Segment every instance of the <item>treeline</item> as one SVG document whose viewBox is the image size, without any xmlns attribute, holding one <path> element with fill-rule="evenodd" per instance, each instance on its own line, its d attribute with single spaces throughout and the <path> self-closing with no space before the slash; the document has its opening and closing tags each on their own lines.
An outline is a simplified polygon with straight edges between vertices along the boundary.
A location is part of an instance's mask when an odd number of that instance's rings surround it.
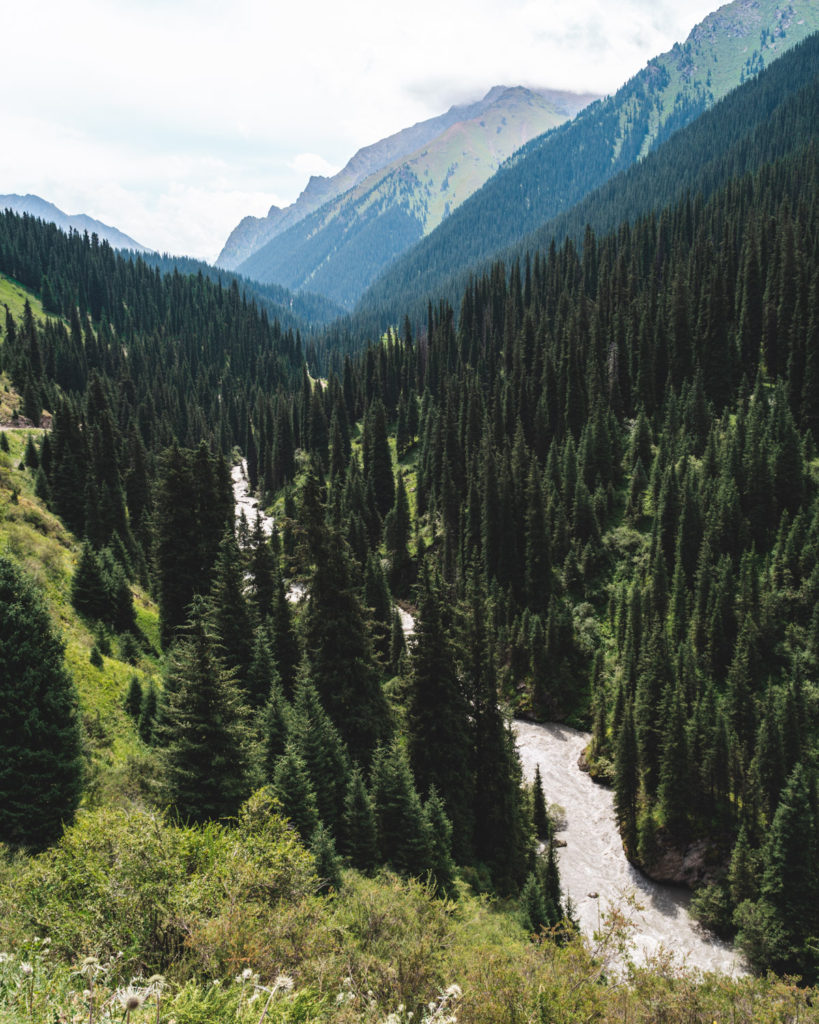
<svg viewBox="0 0 819 1024">
<path fill-rule="evenodd" d="M 343 313 L 342 308 L 328 298 L 313 291 L 302 291 L 295 293 L 280 285 L 262 283 L 194 258 L 144 253 L 138 257 L 151 267 L 158 267 L 163 274 L 171 274 L 175 271 L 184 276 L 196 276 L 200 274 L 225 288 L 229 288 L 235 279 L 241 292 L 267 312 L 269 317 L 278 321 L 283 329 L 301 330 L 303 334 L 308 328 L 331 322 Z"/>
</svg>

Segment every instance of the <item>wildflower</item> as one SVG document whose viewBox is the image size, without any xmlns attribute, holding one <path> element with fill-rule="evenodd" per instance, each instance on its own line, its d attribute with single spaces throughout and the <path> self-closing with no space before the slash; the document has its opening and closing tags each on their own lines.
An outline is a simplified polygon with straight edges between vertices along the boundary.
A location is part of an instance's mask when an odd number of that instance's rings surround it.
<svg viewBox="0 0 819 1024">
<path fill-rule="evenodd" d="M 294 981 L 289 975 L 279 974 L 275 980 L 274 987 L 279 990 L 292 991 L 294 987 Z"/>
<path fill-rule="evenodd" d="M 460 987 L 457 983 L 452 983 L 445 991 L 445 996 L 452 999 L 461 999 L 462 991 Z"/>
<path fill-rule="evenodd" d="M 241 980 L 246 981 L 252 978 L 253 972 L 251 968 L 248 967 L 242 970 L 241 976 Z"/>
<path fill-rule="evenodd" d="M 20 969 L 21 973 L 27 976 L 33 974 L 33 968 L 31 963 L 23 961 L 20 965 Z"/>
<path fill-rule="evenodd" d="M 10 958 L 9 954 L 1 951 L 0 956 L 0 964 L 7 962 Z"/>
</svg>

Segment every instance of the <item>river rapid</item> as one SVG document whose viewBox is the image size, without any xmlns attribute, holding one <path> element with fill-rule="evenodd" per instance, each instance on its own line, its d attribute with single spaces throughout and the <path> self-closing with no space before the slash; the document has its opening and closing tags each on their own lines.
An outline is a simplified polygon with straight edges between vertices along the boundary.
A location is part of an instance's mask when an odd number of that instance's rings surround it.
<svg viewBox="0 0 819 1024">
<path fill-rule="evenodd" d="M 563 889 L 571 898 L 583 933 L 590 937 L 599 927 L 603 916 L 612 908 L 622 907 L 634 923 L 633 956 L 639 963 L 663 950 L 673 952 L 678 962 L 706 971 L 717 971 L 735 976 L 746 973 L 741 957 L 727 944 L 706 934 L 686 913 L 690 895 L 684 888 L 652 882 L 631 865 L 625 856 L 615 820 L 612 791 L 594 783 L 578 766 L 578 758 L 591 736 L 560 724 L 537 724 L 516 720 L 513 725 L 525 777 L 531 781 L 539 764 L 546 800 L 565 809 L 565 826 L 556 836 L 567 844 L 559 850 L 559 865 Z M 640 909 L 628 907 L 628 900 L 633 897 Z"/>
<path fill-rule="evenodd" d="M 615 822 L 612 791 L 596 784 L 577 766 L 579 755 L 590 739 L 589 735 L 559 724 L 540 725 L 519 720 L 512 723 L 525 777 L 531 781 L 539 764 L 547 802 L 561 806 L 565 812 L 565 825 L 556 837 L 567 844 L 559 850 L 559 864 L 563 889 L 571 898 L 584 935 L 591 937 L 611 908 L 621 908 L 628 914 L 634 926 L 633 957 L 639 963 L 663 950 L 673 952 L 678 961 L 699 969 L 737 975 L 745 973 L 743 962 L 730 946 L 705 934 L 691 919 L 686 910 L 690 897 L 685 889 L 651 882 L 627 861 Z M 231 468 L 237 522 L 243 511 L 251 530 L 259 510 L 266 535 L 271 534 L 274 521 L 261 510 L 257 500 L 250 495 L 244 462 Z M 408 636 L 414 631 L 414 620 L 406 610 L 398 607 L 404 631 Z M 287 597 L 295 601 L 305 596 L 303 584 L 291 584 Z"/>
</svg>

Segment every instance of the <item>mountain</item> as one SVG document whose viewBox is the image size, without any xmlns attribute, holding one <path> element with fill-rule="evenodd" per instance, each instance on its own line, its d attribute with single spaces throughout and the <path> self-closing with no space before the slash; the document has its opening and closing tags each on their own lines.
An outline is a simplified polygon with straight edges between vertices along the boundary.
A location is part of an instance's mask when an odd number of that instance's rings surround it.
<svg viewBox="0 0 819 1024">
<path fill-rule="evenodd" d="M 85 214 L 68 215 L 53 204 L 37 196 L 29 194 L 23 196 L 15 194 L 0 195 L 0 211 L 8 209 L 20 214 L 29 214 L 49 223 L 53 223 L 68 233 L 72 228 L 80 233 L 88 232 L 90 236 L 96 233 L 99 238 L 107 241 L 113 248 L 145 252 L 153 251 L 117 229 L 107 225 Z"/>
<path fill-rule="evenodd" d="M 456 125 L 478 119 L 497 108 L 505 93 L 516 91 L 497 85 L 482 99 L 471 104 L 455 105 L 443 114 L 416 124 L 357 151 L 341 171 L 332 177 L 311 176 L 306 187 L 295 202 L 284 209 L 273 205 L 265 218 L 245 217 L 230 235 L 216 262 L 217 267 L 235 269 L 273 238 L 282 233 L 328 202 L 342 195 L 375 173 L 415 153 Z M 541 92 L 553 106 L 555 110 L 569 116 L 596 97 L 557 91 Z"/>
<path fill-rule="evenodd" d="M 276 236 L 238 265 L 237 270 L 251 279 L 282 284 L 293 289 L 309 288 L 342 304 L 351 305 L 364 289 L 395 257 L 436 226 L 482 184 L 512 152 L 533 137 L 563 121 L 593 98 L 589 96 L 498 87 L 490 91 L 481 103 L 454 109 L 442 118 L 411 129 L 390 147 L 380 144 L 379 159 L 430 133 L 428 125 L 446 128 L 414 150 L 369 173 L 355 185 L 303 217 L 307 205 L 287 216 L 300 215 L 299 222 L 282 231 L 281 218 L 272 227 Z M 373 163 L 375 156 L 363 162 L 358 155 L 351 162 L 345 180 Z"/>
<path fill-rule="evenodd" d="M 576 203 L 624 169 L 645 158 L 648 153 L 730 91 L 819 27 L 819 6 L 809 0 L 793 0 L 786 4 L 772 0 L 734 0 L 709 16 L 693 29 L 685 43 L 654 59 L 614 95 L 588 106 L 572 121 L 525 145 L 479 190 L 437 228 L 394 263 L 360 300 L 357 309 L 382 317 L 389 308 L 393 318 L 406 310 L 418 308 L 416 298 L 458 293 L 445 285 L 453 275 L 485 262 Z"/>
</svg>

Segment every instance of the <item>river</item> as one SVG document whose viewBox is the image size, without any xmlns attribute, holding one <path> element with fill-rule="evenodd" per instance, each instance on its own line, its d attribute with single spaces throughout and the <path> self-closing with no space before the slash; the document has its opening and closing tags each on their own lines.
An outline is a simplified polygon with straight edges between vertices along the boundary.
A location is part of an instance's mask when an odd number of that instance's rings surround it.
<svg viewBox="0 0 819 1024">
<path fill-rule="evenodd" d="M 513 726 L 526 779 L 531 781 L 539 764 L 546 800 L 565 809 L 565 828 L 556 835 L 567 844 L 558 851 L 561 880 L 565 892 L 571 896 L 582 931 L 589 936 L 599 927 L 601 918 L 611 907 L 626 907 L 634 925 L 634 958 L 639 963 L 664 948 L 692 967 L 735 975 L 746 973 L 741 957 L 727 944 L 706 934 L 689 916 L 686 909 L 690 899 L 688 891 L 680 887 L 654 883 L 632 866 L 625 856 L 615 820 L 612 791 L 597 784 L 577 766 L 578 757 L 590 739 L 589 735 L 559 724 L 542 725 L 516 720 Z M 627 908 L 627 897 L 635 897 L 640 910 Z"/>
<path fill-rule="evenodd" d="M 590 938 L 609 908 L 626 907 L 634 925 L 634 959 L 639 962 L 665 948 L 692 967 L 735 975 L 746 973 L 741 959 L 731 946 L 707 935 L 692 921 L 686 910 L 690 897 L 686 889 L 650 882 L 626 860 L 615 821 L 612 791 L 594 783 L 577 765 L 578 757 L 589 740 L 589 735 L 559 724 L 542 725 L 516 720 L 514 728 L 525 777 L 531 781 L 539 764 L 547 801 L 565 808 L 565 828 L 556 835 L 567 844 L 559 850 L 559 863 L 563 888 L 571 896 L 582 931 Z M 243 510 L 251 529 L 260 505 L 249 493 L 244 461 L 231 469 L 237 520 Z M 414 620 L 406 610 L 398 608 L 405 634 L 414 632 Z M 303 584 L 294 583 L 289 587 L 288 598 L 298 601 L 304 594 Z M 265 532 L 270 535 L 274 521 L 261 510 Z M 629 898 L 636 898 L 639 909 L 627 908 Z"/>
</svg>

